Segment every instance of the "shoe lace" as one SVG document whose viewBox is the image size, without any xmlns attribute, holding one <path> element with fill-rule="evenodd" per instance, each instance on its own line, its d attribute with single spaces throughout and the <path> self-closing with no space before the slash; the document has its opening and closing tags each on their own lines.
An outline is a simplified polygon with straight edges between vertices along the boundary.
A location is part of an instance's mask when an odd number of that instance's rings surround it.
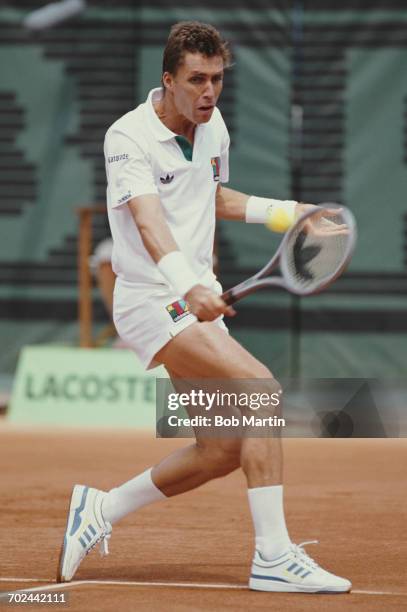
<svg viewBox="0 0 407 612">
<path fill-rule="evenodd" d="M 100 556 L 106 556 L 109 554 L 108 541 L 110 539 L 111 535 L 111 528 L 110 526 L 110 531 L 104 531 L 104 532 L 99 541 L 100 541 Z"/>
<path fill-rule="evenodd" d="M 297 545 L 292 543 L 292 550 L 296 558 L 297 558 L 304 564 L 313 570 L 319 568 L 319 566 L 314 559 L 309 556 L 304 549 L 304 546 L 311 544 L 319 544 L 318 540 L 314 540 L 310 541 L 306 541 L 301 543 Z"/>
</svg>

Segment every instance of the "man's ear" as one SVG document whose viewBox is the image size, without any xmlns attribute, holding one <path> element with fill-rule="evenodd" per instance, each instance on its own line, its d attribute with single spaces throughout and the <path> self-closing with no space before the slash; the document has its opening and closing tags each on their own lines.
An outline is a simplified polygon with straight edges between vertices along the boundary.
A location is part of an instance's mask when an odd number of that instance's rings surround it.
<svg viewBox="0 0 407 612">
<path fill-rule="evenodd" d="M 166 90 L 171 91 L 172 91 L 173 83 L 173 75 L 169 72 L 167 71 L 163 73 L 162 77 L 162 81 L 164 86 Z"/>
</svg>

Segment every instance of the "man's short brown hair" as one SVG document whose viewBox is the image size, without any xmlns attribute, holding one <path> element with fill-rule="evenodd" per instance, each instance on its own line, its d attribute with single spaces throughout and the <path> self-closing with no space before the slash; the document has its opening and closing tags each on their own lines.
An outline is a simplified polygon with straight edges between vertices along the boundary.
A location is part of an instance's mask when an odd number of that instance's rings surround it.
<svg viewBox="0 0 407 612">
<path fill-rule="evenodd" d="M 206 57 L 221 56 L 225 67 L 230 66 L 231 60 L 231 54 L 227 44 L 222 38 L 219 32 L 211 25 L 195 21 L 184 21 L 176 24 L 172 27 L 170 32 L 163 56 L 163 61 L 162 72 L 168 72 L 175 76 L 178 69 L 183 63 L 186 52 L 195 53 L 200 53 Z"/>
</svg>

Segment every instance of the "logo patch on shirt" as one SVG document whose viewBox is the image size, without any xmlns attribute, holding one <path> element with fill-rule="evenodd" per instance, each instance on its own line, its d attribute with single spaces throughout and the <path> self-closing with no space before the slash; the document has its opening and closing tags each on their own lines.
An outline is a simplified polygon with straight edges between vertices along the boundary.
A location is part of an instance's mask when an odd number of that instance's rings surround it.
<svg viewBox="0 0 407 612">
<path fill-rule="evenodd" d="M 189 307 L 185 300 L 182 299 L 166 306 L 166 309 L 169 314 L 174 322 L 175 323 L 190 313 Z"/>
<path fill-rule="evenodd" d="M 172 182 L 174 178 L 174 175 L 170 175 L 167 173 L 168 174 L 164 177 L 160 177 L 160 182 L 163 184 L 168 184 Z"/>
<path fill-rule="evenodd" d="M 213 177 L 214 181 L 219 181 L 220 177 L 220 157 L 214 157 L 212 158 L 211 159 L 211 164 L 213 172 Z"/>
</svg>

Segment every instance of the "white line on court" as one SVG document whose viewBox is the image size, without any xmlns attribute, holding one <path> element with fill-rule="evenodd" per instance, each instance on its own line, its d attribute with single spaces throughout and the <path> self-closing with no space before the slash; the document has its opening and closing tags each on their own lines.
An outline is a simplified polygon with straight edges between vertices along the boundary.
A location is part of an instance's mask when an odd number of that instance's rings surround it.
<svg viewBox="0 0 407 612">
<path fill-rule="evenodd" d="M 106 586 L 128 586 L 159 587 L 215 589 L 248 590 L 247 584 L 219 583 L 203 583 L 179 582 L 132 581 L 112 580 L 79 580 L 66 583 L 58 583 L 54 582 L 50 583 L 49 579 L 37 578 L 21 578 L 11 577 L 9 578 L 1 577 L 0 582 L 24 583 L 31 582 L 38 582 L 45 583 L 40 586 L 23 589 L 22 590 L 31 592 L 49 590 L 59 590 L 79 586 L 93 585 Z M 350 594 L 357 595 L 390 596 L 407 596 L 407 592 L 361 590 L 353 589 Z"/>
<path fill-rule="evenodd" d="M 373 595 L 381 595 L 402 596 L 407 596 L 407 593 L 405 592 L 382 591 L 361 590 L 357 590 L 351 589 L 351 594 Z"/>
</svg>

